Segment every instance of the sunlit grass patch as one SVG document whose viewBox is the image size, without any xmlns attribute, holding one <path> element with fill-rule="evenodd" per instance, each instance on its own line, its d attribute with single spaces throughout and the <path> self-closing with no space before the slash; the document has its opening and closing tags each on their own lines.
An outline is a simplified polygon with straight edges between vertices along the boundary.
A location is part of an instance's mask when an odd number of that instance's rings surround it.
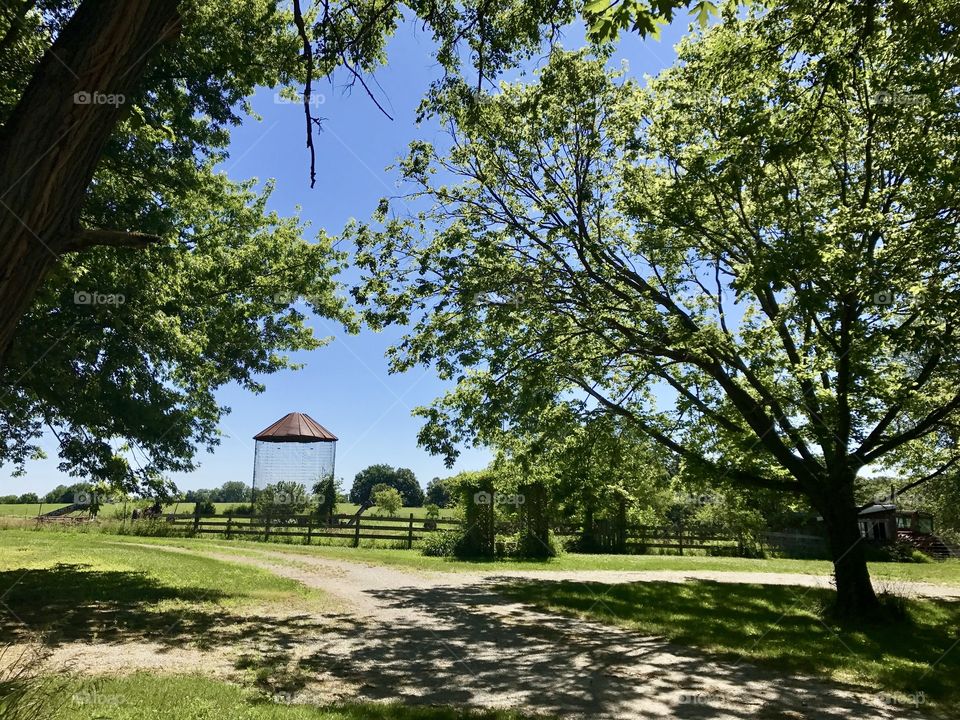
<svg viewBox="0 0 960 720">
<path fill-rule="evenodd" d="M 350 703 L 320 707 L 284 702 L 284 695 L 272 697 L 261 692 L 196 676 L 160 676 L 142 673 L 120 678 L 111 678 L 77 684 L 62 715 L 62 720 L 88 720 L 92 717 L 108 717 L 112 720 L 165 720 L 174 717 L 180 720 L 345 720 L 521 720 L 542 716 L 528 715 L 506 710 L 474 711 L 460 708 L 404 705 L 393 703 Z"/>
</svg>

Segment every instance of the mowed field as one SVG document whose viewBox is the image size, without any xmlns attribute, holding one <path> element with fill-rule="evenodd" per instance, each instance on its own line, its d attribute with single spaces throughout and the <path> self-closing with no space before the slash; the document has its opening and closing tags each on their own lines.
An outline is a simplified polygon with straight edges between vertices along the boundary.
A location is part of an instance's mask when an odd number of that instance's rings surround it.
<svg viewBox="0 0 960 720">
<path fill-rule="evenodd" d="M 60 503 L 31 504 L 0 504 L 0 516 L 13 517 L 29 517 L 55 510 L 66 506 Z M 170 503 L 164 506 L 164 513 L 188 514 L 192 512 L 194 505 L 188 502 Z M 103 505 L 100 512 L 101 516 L 107 518 L 121 517 L 125 507 L 122 503 L 114 504 Z M 225 515 L 235 509 L 247 505 L 242 503 L 214 503 L 217 516 Z M 415 518 L 421 518 L 426 516 L 426 509 L 422 507 L 404 507 L 399 512 L 400 517 L 407 517 L 412 513 Z M 352 514 L 357 512 L 359 506 L 352 503 L 342 503 L 337 505 L 337 512 L 343 514 Z M 128 513 L 133 507 L 141 507 L 150 503 L 142 501 L 127 504 Z M 454 513 L 448 509 L 440 509 L 441 517 L 452 517 Z M 372 508 L 367 511 L 368 514 L 377 514 L 376 508 Z"/>
<path fill-rule="evenodd" d="M 216 539 L 135 537 L 49 528 L 0 530 L 0 588 L 6 613 L 0 615 L 0 646 L 38 647 L 69 670 L 38 675 L 39 690 L 63 705 L 34 715 L 43 718 L 132 720 L 162 718 L 273 720 L 356 718 L 427 720 L 479 718 L 495 720 L 564 716 L 577 696 L 549 684 L 548 678 L 575 674 L 579 662 L 613 664 L 614 694 L 603 696 L 616 718 L 660 717 L 656 699 L 679 688 L 705 687 L 692 716 L 681 699 L 678 717 L 728 717 L 714 712 L 742 685 L 749 685 L 754 703 L 772 704 L 758 715 L 745 707 L 735 717 L 814 717 L 801 712 L 813 702 L 841 703 L 848 715 L 868 718 L 897 716 L 950 718 L 960 698 L 960 601 L 902 597 L 908 618 L 896 626 L 838 627 L 819 612 L 831 596 L 830 586 L 802 587 L 803 574 L 824 572 L 829 565 L 810 561 L 691 557 L 565 555 L 545 563 L 498 561 L 469 563 L 421 556 L 415 551 L 290 545 Z M 872 564 L 874 577 L 893 577 L 909 593 L 908 580 L 960 584 L 960 561 L 938 564 Z M 499 702 L 521 687 L 530 688 L 518 709 L 470 709 L 470 704 Z M 597 571 L 689 572 L 672 580 L 596 575 Z M 704 580 L 693 575 L 706 569 L 730 576 L 752 572 L 752 579 Z M 639 663 L 652 662 L 649 677 L 616 679 Z M 789 574 L 798 584 L 767 584 L 763 576 Z M 626 644 L 643 651 L 643 659 L 609 649 Z M 379 701 L 403 697 L 407 705 Z M 436 624 L 424 632 L 424 616 Z"/>
<path fill-rule="evenodd" d="M 274 651 L 325 633 L 350 632 L 350 625 L 339 602 L 323 591 L 250 565 L 189 553 L 132 538 L 54 530 L 0 530 L 0 586 L 5 610 L 0 616 L 0 710 L 1 718 L 49 720 L 157 720 L 174 717 L 190 720 L 436 720 L 523 720 L 533 716 L 509 710 L 475 710 L 445 707 L 409 707 L 395 703 L 345 702 L 289 702 L 303 687 L 305 672 L 282 665 Z M 14 684 L 31 704 L 31 714 L 17 714 L 5 703 Z M 139 669 L 155 658 L 155 670 Z"/>
</svg>

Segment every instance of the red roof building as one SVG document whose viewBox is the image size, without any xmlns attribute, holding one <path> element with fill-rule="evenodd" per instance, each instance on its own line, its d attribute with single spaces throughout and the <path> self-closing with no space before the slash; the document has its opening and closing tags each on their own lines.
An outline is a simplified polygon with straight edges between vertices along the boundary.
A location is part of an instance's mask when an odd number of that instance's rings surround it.
<svg viewBox="0 0 960 720">
<path fill-rule="evenodd" d="M 304 413 L 294 412 L 286 415 L 253 437 L 256 441 L 269 442 L 298 442 L 303 443 L 326 442 L 335 442 L 339 439 L 328 430 Z"/>
</svg>

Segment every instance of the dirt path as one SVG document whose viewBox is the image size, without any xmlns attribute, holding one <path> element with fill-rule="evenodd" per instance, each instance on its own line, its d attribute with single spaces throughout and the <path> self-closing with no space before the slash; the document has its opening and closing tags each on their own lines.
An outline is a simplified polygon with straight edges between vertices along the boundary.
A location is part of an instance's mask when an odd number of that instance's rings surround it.
<svg viewBox="0 0 960 720">
<path fill-rule="evenodd" d="M 493 590 L 497 578 L 516 577 L 602 581 L 663 580 L 680 582 L 691 577 L 739 582 L 820 583 L 823 579 L 811 576 L 697 572 L 692 573 L 548 572 L 450 573 L 422 572 L 265 550 L 243 557 L 219 549 L 197 553 L 217 559 L 259 567 L 334 595 L 351 608 L 351 621 L 312 639 L 310 652 L 294 651 L 298 667 L 330 686 L 340 687 L 341 695 L 367 699 L 400 699 L 406 702 L 496 707 L 514 706 L 569 718 L 811 718 L 858 718 L 923 717 L 910 708 L 886 706 L 882 698 L 835 684 L 799 677 L 788 677 L 747 663 L 721 663 L 696 650 L 593 622 L 537 612 L 504 598 Z M 196 551 L 160 546 L 175 553 Z"/>
</svg>

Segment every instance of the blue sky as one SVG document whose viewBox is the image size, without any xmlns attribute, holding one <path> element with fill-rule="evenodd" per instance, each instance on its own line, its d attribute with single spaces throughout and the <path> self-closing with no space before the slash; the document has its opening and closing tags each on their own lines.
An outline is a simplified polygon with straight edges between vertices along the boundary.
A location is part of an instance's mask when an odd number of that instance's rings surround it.
<svg viewBox="0 0 960 720">
<path fill-rule="evenodd" d="M 398 194 L 393 173 L 386 171 L 412 139 L 442 140 L 442 132 L 433 124 L 415 125 L 415 111 L 423 92 L 440 71 L 431 56 L 429 36 L 407 24 L 389 44 L 390 65 L 376 74 L 380 100 L 395 119 L 384 118 L 360 87 L 345 95 L 336 77 L 333 85 L 322 81 L 314 90 L 324 98 L 316 113 L 325 119 L 323 132 L 316 134 L 317 183 L 310 189 L 302 107 L 275 100 L 275 91 L 263 88 L 252 101 L 261 121 L 250 119 L 234 130 L 230 156 L 223 167 L 232 179 L 276 179 L 271 207 L 284 215 L 298 213 L 312 224 L 311 234 L 320 227 L 335 235 L 350 218 L 369 218 L 380 197 Z M 388 375 L 384 351 L 402 334 L 398 329 L 378 334 L 366 329 L 353 337 L 320 317 L 312 320 L 316 334 L 335 338 L 321 350 L 293 356 L 306 367 L 265 377 L 266 392 L 255 396 L 231 386 L 217 396 L 233 410 L 222 422 L 223 442 L 212 455 L 202 453 L 200 470 L 173 478 L 182 490 L 216 486 L 228 480 L 251 481 L 254 446 L 252 436 L 289 411 L 306 412 L 339 437 L 336 474 L 349 487 L 355 474 L 368 465 L 381 462 L 411 468 L 424 486 L 433 477 L 485 466 L 490 456 L 484 449 L 465 449 L 453 471 L 416 446 L 419 419 L 411 417 L 412 408 L 428 403 L 447 388 L 428 371 L 418 369 L 402 375 Z M 683 17 L 664 30 L 660 41 L 623 37 L 610 64 L 627 60 L 632 77 L 656 73 L 674 60 L 673 46 L 686 31 L 689 21 Z M 26 477 L 9 478 L 9 466 L 0 471 L 5 479 L 1 493 L 44 492 L 58 484 L 77 481 L 58 472 L 54 445 L 46 441 L 51 458 L 28 464 Z M 570 49 L 581 45 L 582 30 L 572 29 L 563 44 Z"/>
</svg>

